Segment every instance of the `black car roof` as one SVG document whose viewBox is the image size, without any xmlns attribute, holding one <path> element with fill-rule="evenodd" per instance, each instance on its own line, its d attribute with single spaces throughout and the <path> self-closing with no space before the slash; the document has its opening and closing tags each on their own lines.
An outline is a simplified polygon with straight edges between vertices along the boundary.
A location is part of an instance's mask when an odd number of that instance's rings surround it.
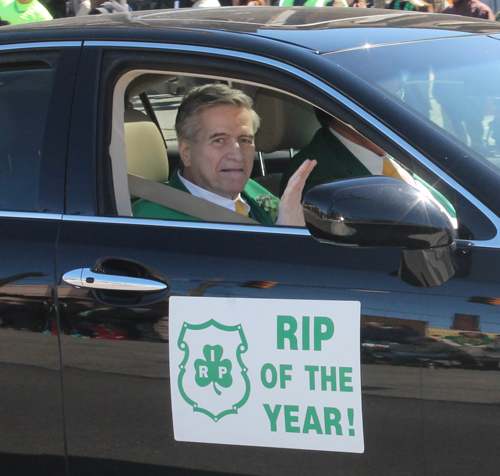
<svg viewBox="0 0 500 476">
<path fill-rule="evenodd" d="M 172 32 L 184 32 L 193 31 L 211 33 L 216 31 L 270 38 L 323 53 L 349 48 L 362 47 L 366 44 L 375 45 L 469 35 L 500 33 L 500 22 L 450 15 L 361 8 L 313 7 L 221 7 L 217 8 L 193 8 L 158 10 L 147 10 L 135 12 L 95 15 L 38 22 L 2 27 L 1 43 L 13 40 L 17 42 L 23 37 L 28 41 L 38 41 L 63 38 L 88 40 L 111 39 L 135 39 L 143 41 L 148 39 L 172 41 Z"/>
</svg>

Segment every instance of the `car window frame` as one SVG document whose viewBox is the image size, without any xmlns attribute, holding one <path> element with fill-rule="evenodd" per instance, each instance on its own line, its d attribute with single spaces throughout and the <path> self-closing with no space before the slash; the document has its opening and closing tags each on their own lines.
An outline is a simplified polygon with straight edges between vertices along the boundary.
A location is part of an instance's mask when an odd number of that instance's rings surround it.
<svg viewBox="0 0 500 476">
<path fill-rule="evenodd" d="M 0 68 L 2 63 L 12 65 L 28 65 L 41 62 L 45 63 L 54 70 L 52 89 L 48 101 L 48 106 L 41 149 L 37 203 L 37 211 L 30 211 L 0 210 L 2 216 L 15 216 L 34 217 L 51 214 L 56 216 L 64 213 L 65 174 L 67 154 L 67 144 L 74 84 L 73 80 L 77 75 L 78 57 L 82 42 L 78 41 L 55 41 L 48 42 L 9 44 L 0 45 Z"/>
<path fill-rule="evenodd" d="M 382 122 L 349 98 L 343 95 L 329 84 L 293 65 L 254 54 L 209 47 L 173 44 L 124 41 L 102 41 L 86 41 L 83 47 L 101 51 L 103 59 L 108 55 L 114 59 L 108 61 L 108 65 L 101 63 L 100 115 L 98 120 L 104 138 L 109 133 L 110 123 L 104 112 L 109 105 L 111 93 L 118 78 L 131 69 L 141 69 L 156 70 L 173 74 L 190 74 L 201 76 L 199 72 L 201 67 L 210 72 L 205 76 L 225 78 L 240 82 L 255 83 L 294 95 L 313 104 L 322 104 L 326 111 L 354 125 L 363 135 L 372 140 L 374 136 L 379 138 L 377 144 L 383 147 L 389 143 L 387 150 L 391 153 L 390 147 L 399 150 L 409 163 L 416 163 L 420 169 L 417 173 L 423 170 L 429 175 L 437 178 L 456 192 L 473 208 L 479 210 L 496 230 L 492 238 L 483 240 L 463 239 L 470 244 L 476 243 L 486 247 L 500 247 L 500 239 L 496 239 L 497 231 L 500 227 L 500 219 L 471 193 L 446 174 L 436 165 Z M 100 156 L 97 160 L 103 163 L 108 152 L 104 140 L 99 147 Z M 111 208 L 99 210 L 96 214 L 100 216 L 116 216 L 111 203 Z M 150 58 L 160 54 L 162 58 L 155 61 Z M 108 196 L 108 203 L 110 192 L 101 190 L 100 193 Z M 103 182 L 111 182 L 108 176 Z M 247 74 L 251 68 L 252 74 Z M 198 62 L 197 55 L 201 55 Z"/>
</svg>

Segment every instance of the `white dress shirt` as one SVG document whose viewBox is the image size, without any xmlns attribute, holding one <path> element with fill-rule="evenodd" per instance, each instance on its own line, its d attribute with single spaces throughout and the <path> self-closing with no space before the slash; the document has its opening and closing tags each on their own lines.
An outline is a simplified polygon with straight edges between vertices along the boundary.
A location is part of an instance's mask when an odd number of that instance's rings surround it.
<svg viewBox="0 0 500 476">
<path fill-rule="evenodd" d="M 372 175 L 382 175 L 383 167 L 383 160 L 388 155 L 380 156 L 364 147 L 353 142 L 347 139 L 331 128 L 329 128 L 330 132 L 341 141 L 346 148 L 365 166 Z"/>
<path fill-rule="evenodd" d="M 235 203 L 238 201 L 242 204 L 248 215 L 250 211 L 250 207 L 242 198 L 240 193 L 235 200 L 230 199 L 220 196 L 198 186 L 187 180 L 179 173 L 178 174 L 179 178 L 183 184 L 192 195 L 201 198 L 218 205 L 233 211 L 236 211 L 236 207 Z"/>
</svg>

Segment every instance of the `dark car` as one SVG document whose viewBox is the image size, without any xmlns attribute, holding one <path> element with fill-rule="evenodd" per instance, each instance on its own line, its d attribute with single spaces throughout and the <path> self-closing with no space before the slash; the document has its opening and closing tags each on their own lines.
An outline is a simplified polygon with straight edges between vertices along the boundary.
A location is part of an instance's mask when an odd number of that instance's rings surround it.
<svg viewBox="0 0 500 476">
<path fill-rule="evenodd" d="M 135 12 L 2 27 L 0 39 L 0 284 L 0 475 L 278 475 L 421 476 L 496 475 L 499 467 L 500 389 L 500 23 L 448 15 L 347 8 L 255 7 Z M 317 111 L 332 116 L 383 151 L 411 180 L 410 184 L 377 172 L 335 180 L 311 189 L 302 201 L 307 228 L 239 224 L 226 221 L 166 220 L 133 216 L 132 206 L 142 195 L 133 185 L 140 176 L 149 184 L 166 182 L 180 163 L 173 123 L 183 95 L 196 85 L 225 83 L 250 95 L 261 119 L 252 178 L 276 196 L 291 157 L 308 145 L 320 127 Z"/>
</svg>

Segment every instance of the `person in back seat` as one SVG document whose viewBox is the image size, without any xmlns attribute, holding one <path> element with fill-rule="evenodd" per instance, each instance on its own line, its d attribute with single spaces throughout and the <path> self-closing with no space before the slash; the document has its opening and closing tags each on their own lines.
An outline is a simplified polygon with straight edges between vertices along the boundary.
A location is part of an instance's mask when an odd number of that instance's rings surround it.
<svg viewBox="0 0 500 476">
<path fill-rule="evenodd" d="M 317 165 L 307 178 L 302 192 L 303 196 L 313 187 L 339 179 L 375 175 L 385 175 L 401 180 L 418 189 L 438 204 L 450 217 L 452 223 L 456 224 L 456 211 L 447 198 L 415 174 L 408 172 L 383 150 L 375 144 L 367 139 L 347 124 L 315 107 L 316 116 L 322 127 L 317 132 L 309 144 L 292 158 L 285 168 L 280 184 L 279 195 L 284 193 L 287 182 L 303 164 L 306 160 L 313 159 L 317 160 Z"/>
<path fill-rule="evenodd" d="M 315 186 L 333 181 L 338 179 L 371 175 L 385 175 L 400 179 L 412 185 L 416 184 L 411 175 L 392 159 L 388 156 L 386 152 L 364 137 L 351 127 L 332 116 L 316 108 L 315 109 L 316 116 L 322 127 L 317 132 L 309 144 L 292 158 L 285 168 L 280 184 L 280 194 L 284 193 L 287 181 L 303 163 L 306 159 L 316 159 L 318 164 L 307 180 L 303 190 L 303 196 L 309 190 Z"/>
<path fill-rule="evenodd" d="M 175 170 L 167 185 L 183 191 L 249 217 L 262 224 L 274 224 L 293 226 L 305 226 L 300 200 L 305 181 L 317 162 L 306 160 L 291 177 L 279 205 L 277 217 L 275 213 L 278 200 L 264 188 L 250 179 L 255 153 L 254 137 L 261 120 L 252 108 L 252 99 L 239 90 L 233 89 L 223 84 L 210 84 L 195 88 L 185 97 L 178 110 L 175 127 L 178 139 L 181 166 Z M 140 198 L 133 206 L 133 216 L 140 217 L 171 219 L 197 220 L 197 218 Z M 211 221 L 208 215 L 205 220 Z"/>
</svg>

